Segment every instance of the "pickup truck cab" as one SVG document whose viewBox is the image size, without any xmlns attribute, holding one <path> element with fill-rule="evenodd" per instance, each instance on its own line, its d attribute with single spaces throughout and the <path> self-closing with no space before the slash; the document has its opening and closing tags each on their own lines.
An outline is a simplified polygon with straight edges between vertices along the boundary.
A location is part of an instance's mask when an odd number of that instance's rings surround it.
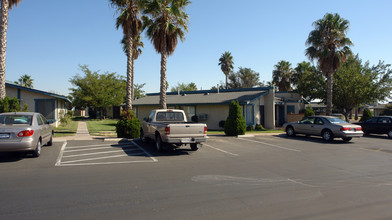
<svg viewBox="0 0 392 220">
<path fill-rule="evenodd" d="M 187 122 L 187 118 L 183 110 L 167 109 L 158 109 L 152 111 L 149 116 L 150 117 L 144 119 L 141 126 L 141 139 L 143 142 L 149 139 L 155 141 L 157 151 L 161 151 L 167 149 L 169 145 L 173 146 L 178 147 L 185 144 L 189 144 L 193 152 L 203 145 L 201 143 L 206 141 L 207 137 L 207 125 L 202 123 L 197 123 Z"/>
</svg>

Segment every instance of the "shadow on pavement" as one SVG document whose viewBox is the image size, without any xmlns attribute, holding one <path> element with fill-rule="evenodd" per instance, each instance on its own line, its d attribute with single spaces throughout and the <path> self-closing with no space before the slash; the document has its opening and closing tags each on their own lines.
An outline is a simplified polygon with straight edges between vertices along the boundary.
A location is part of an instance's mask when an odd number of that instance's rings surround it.
<svg viewBox="0 0 392 220">
<path fill-rule="evenodd" d="M 282 138 L 289 139 L 293 140 L 310 142 L 324 144 L 354 144 L 353 142 L 358 138 L 353 138 L 351 141 L 347 142 L 344 141 L 340 138 L 334 138 L 334 140 L 330 142 L 324 141 L 321 137 L 315 136 L 297 135 L 293 137 L 289 137 L 285 134 L 281 134 L 277 135 L 274 135 L 274 136 Z"/>
</svg>

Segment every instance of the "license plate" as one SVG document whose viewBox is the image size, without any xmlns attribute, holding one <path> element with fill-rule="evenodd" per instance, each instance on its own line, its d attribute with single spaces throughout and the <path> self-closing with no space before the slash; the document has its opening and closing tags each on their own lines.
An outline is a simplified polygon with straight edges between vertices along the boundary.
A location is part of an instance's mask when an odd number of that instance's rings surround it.
<svg viewBox="0 0 392 220">
<path fill-rule="evenodd" d="M 183 137 L 182 142 L 191 142 L 194 141 L 190 138 L 184 138 Z"/>
<path fill-rule="evenodd" d="M 0 139 L 7 139 L 11 136 L 9 134 L 0 134 Z"/>
</svg>

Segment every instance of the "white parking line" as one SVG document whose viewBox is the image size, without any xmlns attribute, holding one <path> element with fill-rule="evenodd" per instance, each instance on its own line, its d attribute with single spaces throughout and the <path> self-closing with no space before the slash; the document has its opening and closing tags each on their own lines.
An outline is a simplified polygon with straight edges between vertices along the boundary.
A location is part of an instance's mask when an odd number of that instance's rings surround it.
<svg viewBox="0 0 392 220">
<path fill-rule="evenodd" d="M 263 142 L 259 141 L 257 141 L 249 139 L 241 138 L 237 138 L 239 139 L 247 141 L 261 144 L 277 148 L 285 150 L 297 152 L 301 152 L 301 150 L 300 150 L 289 148 L 284 147 L 276 145 Z"/>
<path fill-rule="evenodd" d="M 203 146 L 206 146 L 221 152 L 234 156 L 240 156 L 237 154 L 235 154 L 221 149 L 211 146 L 207 144 L 203 144 Z"/>
<path fill-rule="evenodd" d="M 159 161 L 148 152 L 143 149 L 145 148 L 143 148 L 135 142 L 133 140 L 132 143 L 145 153 L 149 158 L 150 156 L 150 160 L 151 159 L 155 162 Z"/>
<path fill-rule="evenodd" d="M 105 146 L 111 145 L 113 147 L 121 147 L 126 146 L 131 144 L 128 143 L 126 144 L 103 144 L 91 145 L 77 146 L 67 147 L 67 149 L 71 149 L 86 148 L 92 147 Z"/>
<path fill-rule="evenodd" d="M 63 144 L 58 157 L 56 162 L 55 166 L 57 166 L 61 165 L 61 160 L 63 156 L 64 150 L 67 144 L 66 140 Z"/>
<path fill-rule="evenodd" d="M 69 150 L 65 151 L 68 153 L 69 152 L 73 152 L 88 151 L 94 150 L 107 149 L 113 149 L 113 147 L 109 146 L 110 147 L 105 147 L 93 148 L 79 149 L 73 150 Z M 126 145 L 129 146 L 133 146 L 131 145 Z"/>
<path fill-rule="evenodd" d="M 78 160 L 70 161 L 62 162 L 62 164 L 65 164 L 79 162 L 86 161 L 97 160 L 104 159 L 113 158 L 122 157 L 129 156 L 128 154 L 126 155 L 121 155 L 109 156 L 105 157 L 91 158 Z M 138 153 L 136 154 L 130 154 L 135 156 L 137 155 L 141 155 L 145 153 Z"/>
<path fill-rule="evenodd" d="M 124 150 L 116 150 L 112 151 L 98 152 L 82 154 L 73 155 L 69 155 L 63 156 L 63 158 L 76 157 L 87 156 L 92 155 L 107 154 L 111 153 L 124 152 L 139 151 L 139 149 L 126 149 Z M 68 150 L 67 152 L 69 152 Z"/>
</svg>

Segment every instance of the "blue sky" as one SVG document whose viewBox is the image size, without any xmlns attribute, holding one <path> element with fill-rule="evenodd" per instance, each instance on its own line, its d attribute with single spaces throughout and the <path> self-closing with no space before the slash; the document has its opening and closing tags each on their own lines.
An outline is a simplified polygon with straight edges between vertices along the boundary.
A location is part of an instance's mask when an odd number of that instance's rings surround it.
<svg viewBox="0 0 392 220">
<path fill-rule="evenodd" d="M 250 68 L 259 73 L 261 81 L 271 81 L 273 66 L 281 60 L 287 60 L 294 66 L 303 61 L 308 61 L 304 54 L 305 42 L 312 27 L 313 22 L 321 18 L 327 13 L 338 13 L 342 17 L 350 21 L 350 29 L 347 35 L 355 45 L 351 49 L 365 61 L 369 60 L 371 64 L 377 64 L 379 59 L 392 64 L 392 30 L 391 26 L 392 16 L 392 0 L 344 0 L 319 1 L 315 0 L 281 0 L 273 1 L 251 0 L 236 1 L 232 0 L 193 0 L 187 11 L 190 16 L 189 31 L 184 42 L 178 44 L 175 53 L 168 58 L 167 77 L 170 88 L 178 83 L 196 83 L 199 89 L 208 89 L 226 80 L 218 65 L 219 56 L 226 51 L 231 51 L 235 64 L 235 72 L 240 67 Z M 78 65 L 88 65 L 91 70 L 114 72 L 126 76 L 126 57 L 121 48 L 122 31 L 115 28 L 115 10 L 110 5 L 108 0 L 57 0 L 53 1 L 41 0 L 24 0 L 10 12 L 8 34 L 6 80 L 14 82 L 23 74 L 31 75 L 34 80 L 34 88 L 68 95 L 71 85 L 68 80 L 80 72 Z M 144 89 L 147 93 L 159 92 L 160 55 L 156 53 L 150 42 L 143 33 L 145 47 L 141 56 L 135 63 L 135 83 L 146 83 Z"/>
</svg>

